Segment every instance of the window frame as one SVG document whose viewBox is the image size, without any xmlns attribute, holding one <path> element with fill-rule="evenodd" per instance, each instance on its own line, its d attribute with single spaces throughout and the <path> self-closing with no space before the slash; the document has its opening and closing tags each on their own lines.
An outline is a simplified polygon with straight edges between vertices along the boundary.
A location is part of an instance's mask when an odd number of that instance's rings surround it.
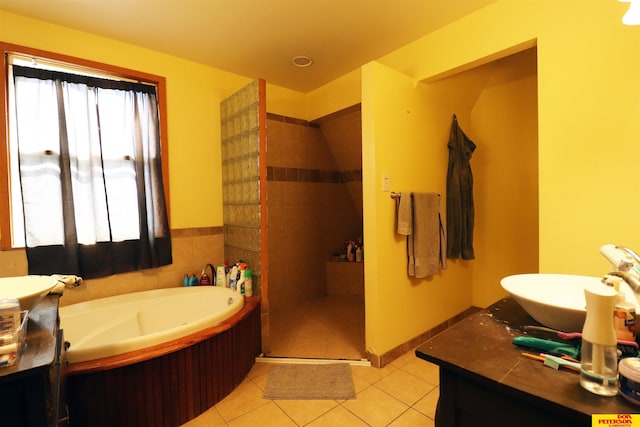
<svg viewBox="0 0 640 427">
<path fill-rule="evenodd" d="M 86 59 L 0 41 L 0 50 L 2 54 L 0 73 L 0 129 L 0 250 L 23 249 L 13 246 L 11 229 L 12 225 L 11 214 L 10 155 L 9 132 L 10 126 L 9 119 L 8 90 L 9 62 L 8 58 L 10 54 L 21 55 L 48 62 L 58 62 L 65 65 L 76 66 L 106 75 L 152 84 L 156 85 L 157 93 L 162 163 L 162 177 L 169 229 L 171 222 L 170 213 L 168 153 L 168 137 L 166 91 L 166 78 L 161 76 Z"/>
</svg>

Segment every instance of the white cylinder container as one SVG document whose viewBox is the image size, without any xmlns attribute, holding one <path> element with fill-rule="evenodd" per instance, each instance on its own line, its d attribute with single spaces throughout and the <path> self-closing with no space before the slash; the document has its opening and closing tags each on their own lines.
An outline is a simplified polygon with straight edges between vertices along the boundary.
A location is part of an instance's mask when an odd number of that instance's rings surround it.
<svg viewBox="0 0 640 427">
<path fill-rule="evenodd" d="M 611 288 L 602 285 L 589 287 L 584 290 L 586 302 L 586 317 L 582 333 L 581 364 L 580 385 L 592 393 L 604 396 L 613 396 L 617 394 L 618 390 L 617 382 L 618 378 L 617 347 L 617 340 L 614 325 L 613 315 L 617 293 Z"/>
</svg>

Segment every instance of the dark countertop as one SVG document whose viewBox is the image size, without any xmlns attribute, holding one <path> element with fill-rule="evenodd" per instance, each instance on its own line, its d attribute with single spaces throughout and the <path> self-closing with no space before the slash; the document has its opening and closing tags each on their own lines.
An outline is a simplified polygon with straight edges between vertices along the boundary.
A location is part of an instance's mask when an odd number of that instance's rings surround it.
<svg viewBox="0 0 640 427">
<path fill-rule="evenodd" d="M 520 354 L 526 350 L 512 344 L 512 339 L 517 336 L 527 335 L 563 342 L 551 333 L 532 331 L 523 332 L 523 325 L 539 325 L 511 297 L 499 301 L 487 308 L 464 319 L 419 347 L 416 351 L 417 357 L 439 365 L 441 369 L 446 369 L 470 380 L 503 390 L 525 401 L 529 401 L 546 408 L 579 417 L 595 414 L 607 414 L 640 413 L 640 407 L 633 405 L 620 396 L 612 397 L 601 397 L 584 390 L 579 383 L 579 374 L 565 369 L 557 370 L 544 366 L 543 362 L 524 357 Z"/>
<path fill-rule="evenodd" d="M 0 368 L 0 384 L 15 380 L 33 370 L 44 369 L 48 370 L 56 357 L 56 338 L 54 335 L 57 329 L 58 309 L 59 295 L 49 295 L 36 304 L 29 313 L 26 327 L 27 329 L 24 343 L 16 361 L 12 366 Z"/>
</svg>

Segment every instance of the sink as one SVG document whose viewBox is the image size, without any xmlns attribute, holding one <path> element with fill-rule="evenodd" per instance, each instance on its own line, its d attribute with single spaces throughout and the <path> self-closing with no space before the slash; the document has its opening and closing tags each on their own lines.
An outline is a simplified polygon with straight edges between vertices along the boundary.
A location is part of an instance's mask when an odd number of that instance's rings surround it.
<svg viewBox="0 0 640 427">
<path fill-rule="evenodd" d="M 501 285 L 522 307 L 531 317 L 544 326 L 566 332 L 581 332 L 583 327 L 586 314 L 584 288 L 590 286 L 607 286 L 602 284 L 600 277 L 560 274 L 521 274 L 504 277 L 501 281 Z M 620 287 L 625 293 L 626 301 L 637 305 L 634 295 L 624 282 Z"/>
<path fill-rule="evenodd" d="M 0 278 L 0 299 L 9 298 L 15 298 L 19 300 L 22 310 L 29 310 L 55 286 L 58 282 L 55 278 L 48 276 L 29 275 L 29 276 L 8 277 Z"/>
</svg>

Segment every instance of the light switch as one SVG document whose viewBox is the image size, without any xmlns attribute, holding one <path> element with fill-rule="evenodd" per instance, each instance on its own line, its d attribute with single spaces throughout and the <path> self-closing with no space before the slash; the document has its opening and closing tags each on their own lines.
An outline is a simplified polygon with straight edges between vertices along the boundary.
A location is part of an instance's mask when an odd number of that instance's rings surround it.
<svg viewBox="0 0 640 427">
<path fill-rule="evenodd" d="M 390 192 L 390 179 L 389 175 L 385 174 L 383 174 L 382 177 L 382 191 L 385 192 Z"/>
</svg>

